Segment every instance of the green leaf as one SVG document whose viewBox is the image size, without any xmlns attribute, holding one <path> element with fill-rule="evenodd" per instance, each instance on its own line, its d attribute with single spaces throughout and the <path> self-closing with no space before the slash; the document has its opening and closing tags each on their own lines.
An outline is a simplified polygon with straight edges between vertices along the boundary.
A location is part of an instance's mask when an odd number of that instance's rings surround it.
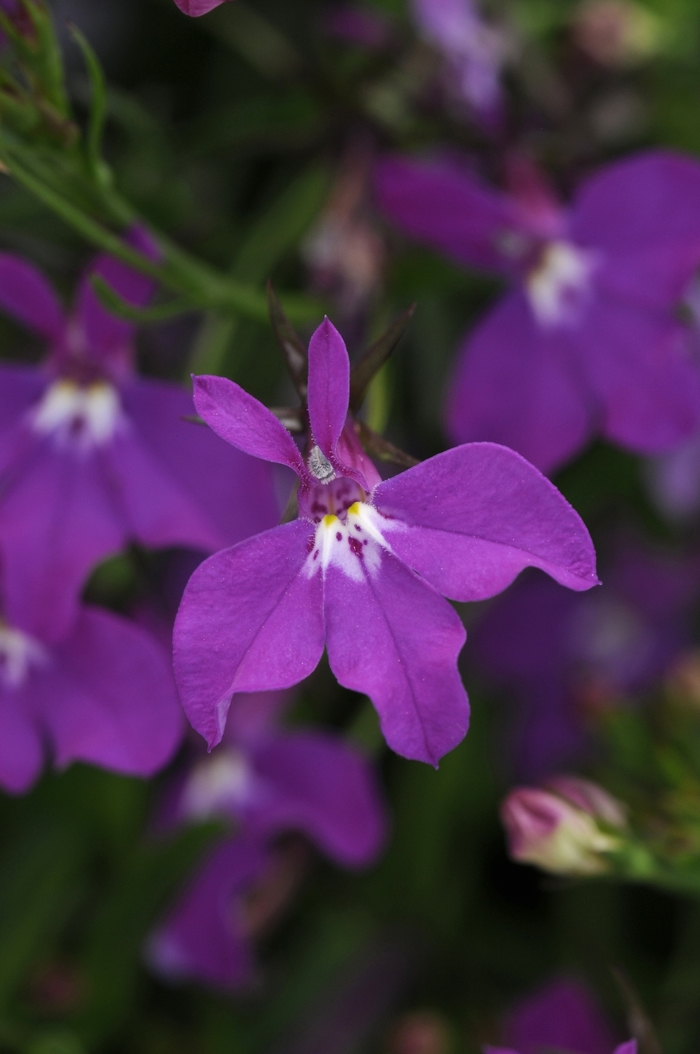
<svg viewBox="0 0 700 1054">
<path fill-rule="evenodd" d="M 91 105 L 86 143 L 87 163 L 91 174 L 96 181 L 109 183 L 110 178 L 109 170 L 102 160 L 102 140 L 107 110 L 106 85 L 104 74 L 98 58 L 88 40 L 79 28 L 71 23 L 69 28 L 84 57 L 90 81 L 91 93 Z"/>
<path fill-rule="evenodd" d="M 351 372 L 350 381 L 350 409 L 352 413 L 357 413 L 365 397 L 368 388 L 373 378 L 392 354 L 405 331 L 409 322 L 413 315 L 416 307 L 415 302 L 400 316 L 396 319 L 382 336 L 370 346 L 360 360 L 356 363 Z"/>
</svg>

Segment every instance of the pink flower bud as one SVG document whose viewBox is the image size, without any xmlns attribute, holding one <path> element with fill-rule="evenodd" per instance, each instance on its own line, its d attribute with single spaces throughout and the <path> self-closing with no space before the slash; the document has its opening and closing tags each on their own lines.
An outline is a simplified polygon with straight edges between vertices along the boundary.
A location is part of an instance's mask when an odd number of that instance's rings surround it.
<svg viewBox="0 0 700 1054">
<path fill-rule="evenodd" d="M 609 866 L 603 854 L 615 849 L 619 844 L 619 839 L 600 829 L 596 821 L 596 815 L 561 796 L 542 789 L 524 787 L 513 789 L 501 806 L 501 816 L 508 836 L 510 852 L 515 860 L 535 864 L 553 873 L 573 875 L 591 875 L 605 872 Z"/>
<path fill-rule="evenodd" d="M 602 787 L 594 782 L 578 777 L 566 775 L 556 775 L 547 780 L 546 788 L 585 812 L 613 827 L 624 828 L 627 822 L 626 807 Z"/>
</svg>

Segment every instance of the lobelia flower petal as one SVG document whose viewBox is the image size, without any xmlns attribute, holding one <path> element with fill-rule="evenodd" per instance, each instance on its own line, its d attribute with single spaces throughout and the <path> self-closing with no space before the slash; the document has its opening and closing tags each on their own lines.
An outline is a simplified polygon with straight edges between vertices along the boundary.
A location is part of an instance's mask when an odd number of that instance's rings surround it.
<svg viewBox="0 0 700 1054">
<path fill-rule="evenodd" d="M 49 440 L 34 439 L 24 462 L 7 475 L 0 519 L 0 553 L 2 557 L 4 589 L 9 619 L 23 629 L 48 642 L 58 640 L 67 633 L 77 614 L 78 599 L 88 573 L 99 561 L 121 549 L 124 541 L 124 527 L 115 513 L 113 496 L 107 491 L 100 463 L 93 456 L 79 457 L 54 447 Z"/>
<path fill-rule="evenodd" d="M 503 590 L 527 566 L 539 567 L 561 584 L 580 592 L 598 584 L 595 568 L 595 553 L 588 531 L 578 515 L 560 493 L 540 472 L 512 450 L 489 443 L 476 443 L 453 448 L 378 485 L 372 497 L 377 510 L 390 518 L 382 521 L 381 529 L 396 555 L 443 594 L 457 601 L 483 600 Z"/>
<path fill-rule="evenodd" d="M 697 243 L 700 238 L 700 164 L 696 158 L 672 150 L 656 149 L 641 152 L 605 166 L 584 181 L 576 193 L 571 222 L 576 230 L 587 231 L 590 242 L 604 247 L 634 249 L 653 244 L 662 245 L 674 240 Z"/>
<path fill-rule="evenodd" d="M 324 588 L 328 658 L 333 672 L 341 685 L 369 696 L 379 713 L 382 732 L 390 748 L 402 756 L 436 765 L 440 758 L 457 745 L 468 731 L 469 704 L 457 667 L 457 658 L 467 637 L 463 625 L 451 606 L 432 588 L 386 550 L 381 550 L 380 564 L 369 572 L 352 578 L 332 563 L 326 570 Z"/>
<path fill-rule="evenodd" d="M 197 978 L 218 986 L 230 988 L 244 986 L 252 977 L 254 967 L 252 949 L 245 933 L 243 914 L 236 900 L 242 897 L 265 869 L 267 861 L 267 852 L 261 840 L 246 836 L 227 839 L 219 844 L 209 853 L 164 923 L 148 940 L 147 956 L 152 966 L 160 973 L 173 979 Z"/>
<path fill-rule="evenodd" d="M 309 477 L 300 453 L 293 439 L 273 413 L 234 382 L 221 377 L 205 375 L 194 377 L 194 401 L 197 411 L 217 435 L 240 450 L 257 458 L 285 465 L 294 470 L 303 482 Z"/>
<path fill-rule="evenodd" d="M 111 442 L 95 454 L 102 467 L 106 483 L 113 492 L 114 503 L 123 526 L 124 540 L 132 538 L 151 548 L 160 548 L 170 546 L 189 546 L 207 552 L 215 551 L 221 542 L 222 532 L 215 527 L 194 499 L 179 484 L 177 477 L 173 478 L 133 430 L 126 430 L 115 435 Z M 211 468 L 202 464 L 202 473 Z M 235 539 L 225 538 L 224 544 Z"/>
<path fill-rule="evenodd" d="M 34 368 L 3 364 L 0 367 L 0 472 L 4 472 L 26 445 L 25 429 L 17 427 L 30 409 L 39 399 L 46 387 L 46 375 Z"/>
<path fill-rule="evenodd" d="M 90 353 L 98 358 L 105 357 L 129 344 L 133 338 L 136 327 L 134 323 L 118 317 L 103 307 L 92 287 L 90 280 L 93 275 L 101 277 L 124 300 L 135 307 L 144 307 L 149 303 L 156 289 L 155 280 L 107 254 L 102 254 L 93 261 L 80 283 L 76 299 L 75 311 L 76 319 L 83 330 Z M 129 246 L 154 262 L 158 261 L 160 255 L 154 242 L 145 229 L 135 226 L 126 236 L 124 240 Z"/>
<path fill-rule="evenodd" d="M 389 155 L 377 164 L 375 183 L 379 206 L 386 215 L 402 229 L 422 242 L 438 249 L 464 265 L 507 273 L 511 266 L 499 240 L 504 236 L 520 233 L 522 225 L 510 198 L 489 188 L 464 167 L 447 158 L 424 162 Z"/>
<path fill-rule="evenodd" d="M 457 443 L 488 440 L 513 448 L 542 471 L 549 472 L 570 459 L 584 445 L 592 430 L 594 401 L 591 394 L 587 394 L 584 371 L 579 367 L 569 332 L 560 328 L 553 334 L 539 327 L 523 292 L 517 290 L 508 294 L 493 307 L 467 337 L 459 354 L 448 396 L 446 415 L 449 433 Z"/>
<path fill-rule="evenodd" d="M 170 760 L 182 738 L 184 723 L 167 653 L 147 632 L 135 624 L 110 612 L 92 607 L 83 607 L 71 634 L 54 648 L 49 663 L 35 672 L 33 683 L 34 706 L 53 743 L 56 764 L 61 767 L 78 760 L 130 775 L 151 776 Z"/>
<path fill-rule="evenodd" d="M 9 314 L 25 326 L 52 343 L 61 341 L 65 327 L 65 313 L 50 283 L 38 270 L 20 257 L 7 253 L 0 253 L 0 309 Z"/>
<path fill-rule="evenodd" d="M 345 344 L 340 334 L 326 317 L 311 337 L 308 350 L 309 369 L 308 374 L 308 406 L 311 429 L 314 440 L 329 461 L 337 462 L 337 445 L 347 417 L 349 402 L 349 381 L 350 375 L 349 360 Z"/>
<path fill-rule="evenodd" d="M 361 754 L 336 737 L 317 731 L 270 735 L 252 752 L 256 773 L 265 783 L 266 793 L 263 799 L 244 810 L 243 819 L 251 830 L 267 836 L 286 829 L 302 830 L 326 853 L 341 865 L 359 867 L 370 863 L 380 850 L 386 834 L 386 818 L 381 797 L 372 768 Z"/>
<path fill-rule="evenodd" d="M 279 522 L 280 510 L 276 496 L 271 466 L 224 443 L 209 429 L 185 419 L 194 410 L 191 394 L 178 385 L 140 378 L 123 387 L 122 395 L 125 411 L 148 450 L 170 480 L 180 486 L 208 524 L 208 530 L 216 539 L 213 550 L 223 548 L 272 527 Z"/>
<path fill-rule="evenodd" d="M 6 792 L 18 794 L 25 793 L 41 773 L 44 755 L 41 736 L 32 711 L 32 697 L 25 686 L 15 689 L 0 685 L 0 785 Z"/>
<path fill-rule="evenodd" d="M 659 453 L 674 448 L 695 431 L 700 421 L 700 370 L 692 354 L 684 328 L 670 314 L 637 308 L 601 294 L 576 335 L 582 361 L 601 406 L 600 432 L 614 442 L 640 453 Z"/>
<path fill-rule="evenodd" d="M 615 1048 L 614 1054 L 637 1054 L 638 1050 L 638 1045 L 636 1040 L 631 1040 Z"/>
<path fill-rule="evenodd" d="M 241 691 L 265 691 L 289 687 L 313 672 L 323 653 L 324 632 L 320 575 L 309 576 L 303 571 L 315 531 L 310 521 L 298 520 L 273 529 L 212 556 L 195 571 L 186 588 L 174 628 L 174 658 L 176 678 L 186 713 L 194 728 L 204 736 L 210 748 L 221 741 L 232 694 Z"/>
<path fill-rule="evenodd" d="M 607 1021 L 586 987 L 576 980 L 565 978 L 551 982 L 515 1007 L 505 1023 L 504 1032 L 506 1042 L 522 1054 L 538 1054 L 545 1048 L 576 1051 L 576 1054 L 610 1054 L 614 1041 Z"/>
<path fill-rule="evenodd" d="M 222 4 L 226 0 L 175 0 L 176 5 L 183 13 L 192 17 L 199 17 L 209 12 Z"/>
</svg>

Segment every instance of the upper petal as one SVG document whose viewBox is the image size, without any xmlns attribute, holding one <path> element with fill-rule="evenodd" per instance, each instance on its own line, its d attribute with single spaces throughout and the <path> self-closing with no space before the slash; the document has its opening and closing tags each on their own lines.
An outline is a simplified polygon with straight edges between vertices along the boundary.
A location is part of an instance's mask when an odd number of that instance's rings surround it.
<svg viewBox="0 0 700 1054">
<path fill-rule="evenodd" d="M 56 764 L 62 767 L 78 759 L 125 774 L 151 776 L 170 760 L 182 737 L 184 723 L 167 653 L 143 628 L 110 612 L 93 607 L 85 607 L 81 611 L 71 634 L 54 649 L 51 664 L 35 673 L 37 688 L 41 682 L 41 717 L 53 745 Z"/>
<path fill-rule="evenodd" d="M 346 420 L 349 404 L 349 360 L 345 344 L 340 334 L 326 317 L 312 336 L 309 345 L 308 405 L 311 428 L 315 442 L 330 461 L 336 460 L 336 447 Z"/>
<path fill-rule="evenodd" d="M 359 752 L 336 737 L 319 732 L 300 732 L 266 737 L 253 752 L 256 774 L 264 780 L 267 793 L 257 807 L 253 801 L 245 819 L 256 830 L 270 834 L 283 829 L 301 829 L 335 860 L 347 866 L 360 866 L 370 863 L 381 848 L 386 832 L 385 810 L 371 765 Z"/>
<path fill-rule="evenodd" d="M 543 472 L 550 472 L 576 454 L 587 443 L 593 424 L 593 401 L 576 366 L 569 331 L 565 329 L 545 330 L 538 325 L 522 290 L 518 289 L 506 295 L 492 307 L 467 337 L 458 355 L 455 371 L 448 389 L 446 415 L 449 433 L 457 443 L 489 440 L 515 449 Z"/>
<path fill-rule="evenodd" d="M 400 157 L 385 157 L 376 167 L 376 191 L 380 207 L 391 220 L 413 237 L 444 252 L 462 264 L 499 271 L 510 270 L 510 263 L 502 248 L 502 239 L 518 231 L 521 225 L 510 201 L 506 196 L 489 188 L 467 169 L 446 158 L 430 161 L 421 161 Z"/>
<path fill-rule="evenodd" d="M 563 585 L 581 591 L 597 584 L 595 553 L 590 536 L 580 517 L 555 487 L 521 456 L 506 448 L 488 442 L 455 447 L 377 486 L 373 498 L 377 509 L 391 519 L 382 520 L 381 529 L 396 554 L 445 595 L 460 601 L 485 599 L 501 591 L 527 566 L 539 567 Z"/>
<path fill-rule="evenodd" d="M 211 747 L 221 740 L 232 693 L 240 691 L 265 691 L 289 687 L 313 672 L 323 652 L 324 635 L 320 575 L 309 576 L 304 570 L 314 526 L 305 520 L 297 520 L 240 543 L 209 558 L 195 571 L 185 591 L 174 629 L 174 657 L 176 677 L 186 714 Z"/>
<path fill-rule="evenodd" d="M 135 328 L 134 324 L 109 312 L 101 303 L 92 287 L 90 279 L 95 275 L 100 277 L 126 302 L 136 307 L 147 306 L 156 288 L 155 280 L 107 254 L 100 254 L 90 265 L 79 286 L 76 301 L 76 314 L 85 335 L 90 353 L 101 357 L 121 349 L 131 341 Z M 154 262 L 159 260 L 159 251 L 145 229 L 135 226 L 123 240 L 132 248 Z"/>
<path fill-rule="evenodd" d="M 294 470 L 301 479 L 306 479 L 307 473 L 300 453 L 290 434 L 270 410 L 234 382 L 221 377 L 207 375 L 194 377 L 194 401 L 197 411 L 217 435 L 244 452 L 261 459 L 286 465 Z"/>
<path fill-rule="evenodd" d="M 332 564 L 326 569 L 324 594 L 328 656 L 332 671 L 343 686 L 368 695 L 379 713 L 382 731 L 389 746 L 402 756 L 435 764 L 461 741 L 468 729 L 469 703 L 457 668 L 457 658 L 467 636 L 461 622 L 449 604 L 396 558 L 383 549 L 378 565 L 366 573 L 349 575 L 339 566 Z"/>
<path fill-rule="evenodd" d="M 60 342 L 65 326 L 64 311 L 51 285 L 41 273 L 24 259 L 9 253 L 0 253 L 0 309 L 11 315 L 20 322 L 52 343 Z"/>
</svg>

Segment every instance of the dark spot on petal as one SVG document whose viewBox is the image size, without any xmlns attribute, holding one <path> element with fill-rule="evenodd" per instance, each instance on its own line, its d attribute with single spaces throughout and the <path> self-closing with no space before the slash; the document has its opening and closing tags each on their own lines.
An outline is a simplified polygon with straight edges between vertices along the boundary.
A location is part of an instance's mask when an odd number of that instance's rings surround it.
<svg viewBox="0 0 700 1054">
<path fill-rule="evenodd" d="M 348 538 L 349 545 L 353 553 L 357 556 L 361 556 L 362 552 L 362 546 L 359 540 L 353 537 Z"/>
<path fill-rule="evenodd" d="M 361 526 L 359 524 L 355 524 L 355 529 L 357 532 L 361 532 L 362 530 Z"/>
<path fill-rule="evenodd" d="M 337 541 L 341 541 L 342 539 L 342 533 L 337 531 L 336 536 Z"/>
</svg>

